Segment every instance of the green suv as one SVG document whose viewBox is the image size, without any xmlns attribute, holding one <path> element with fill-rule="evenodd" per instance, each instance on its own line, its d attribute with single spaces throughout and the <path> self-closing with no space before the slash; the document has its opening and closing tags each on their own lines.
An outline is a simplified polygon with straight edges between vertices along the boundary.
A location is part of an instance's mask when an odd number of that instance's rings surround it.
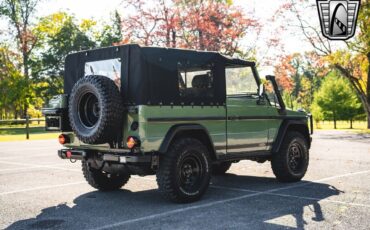
<svg viewBox="0 0 370 230">
<path fill-rule="evenodd" d="M 299 181 L 304 176 L 308 166 L 312 127 L 308 127 L 310 117 L 307 113 L 288 110 L 285 106 L 273 76 L 267 76 L 264 82 L 259 78 L 255 63 L 239 59 L 233 59 L 214 52 L 124 45 L 75 53 L 68 56 L 65 61 L 64 94 L 55 96 L 42 111 L 46 117 L 46 130 L 60 130 L 59 142 L 65 147 L 57 152 L 61 159 L 81 160 L 83 173 L 88 183 L 95 188 L 105 191 L 118 189 L 127 183 L 131 175 L 156 175 L 159 189 L 167 199 L 177 202 L 191 202 L 199 199 L 208 188 L 212 174 L 224 174 L 232 164 L 241 160 L 251 160 L 259 162 L 271 161 L 273 171 L 279 181 L 286 182 Z"/>
</svg>

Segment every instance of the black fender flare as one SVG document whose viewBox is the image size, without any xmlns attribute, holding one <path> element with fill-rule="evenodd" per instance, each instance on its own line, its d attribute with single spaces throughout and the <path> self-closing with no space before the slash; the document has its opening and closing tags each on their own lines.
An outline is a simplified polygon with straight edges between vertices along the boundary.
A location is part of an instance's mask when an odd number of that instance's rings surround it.
<svg viewBox="0 0 370 230">
<path fill-rule="evenodd" d="M 209 142 L 209 146 L 213 152 L 214 153 L 215 153 L 215 149 L 211 138 L 207 129 L 203 126 L 199 124 L 179 124 L 177 125 L 173 125 L 168 131 L 160 146 L 159 151 L 161 153 L 166 153 L 172 141 L 173 141 L 177 134 L 180 134 L 181 132 L 198 131 L 202 132 L 204 136 L 208 139 L 207 141 Z"/>
<path fill-rule="evenodd" d="M 310 148 L 311 143 L 311 139 L 308 126 L 304 119 L 285 119 L 282 123 L 279 129 L 276 139 L 273 144 L 271 152 L 274 153 L 278 152 L 280 150 L 282 143 L 289 128 L 294 127 L 298 127 L 301 129 L 297 131 L 300 131 L 304 135 L 306 139 L 308 144 L 308 148 Z"/>
</svg>

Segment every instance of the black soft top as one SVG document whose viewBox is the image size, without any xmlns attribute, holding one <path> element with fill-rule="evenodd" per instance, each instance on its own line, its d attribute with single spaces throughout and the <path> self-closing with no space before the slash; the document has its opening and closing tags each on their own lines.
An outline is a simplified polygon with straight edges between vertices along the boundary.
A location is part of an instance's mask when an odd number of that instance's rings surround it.
<svg viewBox="0 0 370 230">
<path fill-rule="evenodd" d="M 126 104 L 160 104 L 164 105 L 181 104 L 223 104 L 226 98 L 225 85 L 225 67 L 255 66 L 254 62 L 247 61 L 228 57 L 216 52 L 201 51 L 182 49 L 151 47 L 143 47 L 132 44 L 78 52 L 68 55 L 65 62 L 64 89 L 66 94 L 70 94 L 73 87 L 76 82 L 85 75 L 84 71 L 85 63 L 119 58 L 121 62 L 121 92 Z M 211 68 L 214 74 L 214 79 L 215 95 L 211 98 L 184 98 L 179 95 L 178 70 L 198 69 L 205 68 Z"/>
</svg>

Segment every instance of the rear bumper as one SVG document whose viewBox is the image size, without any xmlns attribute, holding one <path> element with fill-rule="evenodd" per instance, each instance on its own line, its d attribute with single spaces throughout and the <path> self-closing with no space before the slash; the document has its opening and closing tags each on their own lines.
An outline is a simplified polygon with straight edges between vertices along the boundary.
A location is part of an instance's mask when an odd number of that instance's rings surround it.
<svg viewBox="0 0 370 230">
<path fill-rule="evenodd" d="M 68 149 L 60 149 L 62 150 L 58 150 L 58 156 L 62 159 L 82 160 L 87 159 L 91 157 L 95 157 L 91 154 L 97 154 L 95 155 L 101 159 L 101 160 L 106 162 L 123 163 L 151 163 L 154 156 L 152 153 L 142 154 L 144 153 L 137 153 L 134 155 L 130 152 L 115 153 L 105 152 L 95 152 L 95 153 L 84 150 Z"/>
</svg>

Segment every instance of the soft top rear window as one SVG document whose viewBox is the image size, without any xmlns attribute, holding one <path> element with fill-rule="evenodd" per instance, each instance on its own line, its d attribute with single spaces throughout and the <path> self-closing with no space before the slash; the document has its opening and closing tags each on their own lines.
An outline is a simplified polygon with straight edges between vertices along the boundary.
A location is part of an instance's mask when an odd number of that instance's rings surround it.
<svg viewBox="0 0 370 230">
<path fill-rule="evenodd" d="M 107 77 L 115 82 L 115 83 L 120 90 L 121 86 L 121 62 L 120 58 L 116 58 L 116 59 L 103 60 L 99 61 L 87 62 L 85 63 L 84 72 L 84 76 L 93 75 L 99 75 Z"/>
</svg>

